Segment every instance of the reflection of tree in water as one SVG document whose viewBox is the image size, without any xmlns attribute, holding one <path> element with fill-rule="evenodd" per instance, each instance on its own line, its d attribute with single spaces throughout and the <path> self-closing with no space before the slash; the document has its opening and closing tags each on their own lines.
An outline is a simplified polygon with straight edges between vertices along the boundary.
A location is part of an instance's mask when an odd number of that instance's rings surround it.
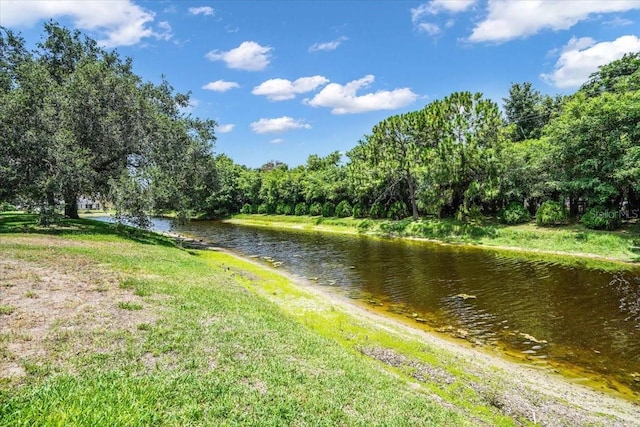
<svg viewBox="0 0 640 427">
<path fill-rule="evenodd" d="M 620 310 L 629 314 L 629 316 L 625 318 L 625 321 L 632 320 L 637 328 L 640 328 L 640 276 L 636 276 L 631 279 L 627 279 L 624 275 L 619 274 L 612 279 L 609 285 L 614 287 L 617 294 L 621 297 L 619 308 Z"/>
</svg>

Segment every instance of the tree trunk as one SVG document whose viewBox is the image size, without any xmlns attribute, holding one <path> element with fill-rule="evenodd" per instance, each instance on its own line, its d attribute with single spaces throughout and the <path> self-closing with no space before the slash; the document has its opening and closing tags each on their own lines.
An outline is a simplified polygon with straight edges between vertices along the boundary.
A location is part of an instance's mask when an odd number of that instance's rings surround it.
<svg viewBox="0 0 640 427">
<path fill-rule="evenodd" d="M 66 218 L 75 219 L 79 219 L 78 211 L 77 196 L 76 194 L 70 192 L 65 195 L 65 212 L 64 214 Z"/>
<path fill-rule="evenodd" d="M 419 219 L 419 215 L 417 207 L 416 197 L 415 190 L 415 186 L 411 174 L 407 169 L 406 176 L 409 193 L 409 198 L 412 210 L 412 216 L 414 221 L 417 221 Z"/>
</svg>

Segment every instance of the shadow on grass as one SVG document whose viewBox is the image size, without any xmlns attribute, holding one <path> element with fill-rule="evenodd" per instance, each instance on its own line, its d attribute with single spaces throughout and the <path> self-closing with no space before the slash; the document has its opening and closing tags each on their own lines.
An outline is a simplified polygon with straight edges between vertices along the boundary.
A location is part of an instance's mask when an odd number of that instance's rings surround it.
<svg viewBox="0 0 640 427">
<path fill-rule="evenodd" d="M 15 233 L 19 233 L 66 236 L 73 235 L 116 236 L 139 243 L 145 244 L 175 247 L 175 243 L 171 238 L 152 232 L 138 229 L 127 225 L 108 223 L 100 221 L 88 219 L 81 219 L 77 220 L 69 219 L 62 219 L 51 225 L 47 226 L 42 226 L 38 224 L 38 215 L 12 212 L 0 213 L 0 234 Z"/>
</svg>

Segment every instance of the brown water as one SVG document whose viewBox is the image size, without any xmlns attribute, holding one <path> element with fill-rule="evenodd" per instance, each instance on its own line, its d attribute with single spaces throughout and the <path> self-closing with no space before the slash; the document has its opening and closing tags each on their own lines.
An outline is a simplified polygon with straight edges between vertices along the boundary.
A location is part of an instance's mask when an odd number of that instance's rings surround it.
<svg viewBox="0 0 640 427">
<path fill-rule="evenodd" d="M 596 381 L 602 386 L 619 390 L 627 396 L 640 401 L 640 269 L 615 273 L 543 262 L 517 260 L 492 251 L 474 248 L 301 231 L 276 230 L 211 222 L 194 222 L 177 230 L 268 263 L 282 262 L 281 268 L 358 299 L 372 308 L 402 318 L 418 327 L 434 329 L 484 347 L 502 352 L 545 367 L 551 367 Z"/>
</svg>

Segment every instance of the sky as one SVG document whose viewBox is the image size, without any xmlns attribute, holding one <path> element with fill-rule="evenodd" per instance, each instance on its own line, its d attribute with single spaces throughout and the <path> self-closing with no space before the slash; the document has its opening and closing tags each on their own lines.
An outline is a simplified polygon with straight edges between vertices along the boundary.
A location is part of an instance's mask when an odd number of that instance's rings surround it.
<svg viewBox="0 0 640 427">
<path fill-rule="evenodd" d="M 502 105 L 512 83 L 531 82 L 534 88 L 550 96 L 574 93 L 599 66 L 621 57 L 624 53 L 640 51 L 640 0 L 551 0 L 311 1 L 160 1 L 118 0 L 96 1 L 0 0 L 0 25 L 20 33 L 32 47 L 42 38 L 44 21 L 52 19 L 65 26 L 80 30 L 106 47 L 133 59 L 134 71 L 146 81 L 160 82 L 163 75 L 179 93 L 191 92 L 191 104 L 185 113 L 217 122 L 214 153 L 229 155 L 235 162 L 256 168 L 274 159 L 295 166 L 305 163 L 308 156 L 350 151 L 379 121 L 393 115 L 417 110 L 456 91 L 478 92 Z"/>
</svg>

